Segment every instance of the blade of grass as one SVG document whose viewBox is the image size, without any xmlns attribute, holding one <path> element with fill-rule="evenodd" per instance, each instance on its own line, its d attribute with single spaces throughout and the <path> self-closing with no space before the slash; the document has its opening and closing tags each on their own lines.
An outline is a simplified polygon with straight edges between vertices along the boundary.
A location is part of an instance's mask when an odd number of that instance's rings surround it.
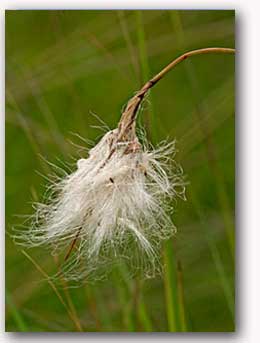
<svg viewBox="0 0 260 343">
<path fill-rule="evenodd" d="M 98 320 L 102 326 L 102 328 L 101 332 L 110 332 L 114 330 L 116 322 L 115 313 L 115 308 L 114 310 L 113 306 L 115 303 L 111 297 L 108 298 L 106 294 L 103 292 L 107 289 L 105 288 L 100 289 L 97 287 L 96 301 L 97 307 L 97 316 Z M 123 327 L 125 327 L 121 324 L 121 325 L 116 326 L 117 330 L 118 331 L 124 331 Z M 120 322 L 122 319 L 120 315 L 120 317 Z"/>
<path fill-rule="evenodd" d="M 210 231 L 207 226 L 205 217 L 201 208 L 199 201 L 194 193 L 191 189 L 191 194 L 190 198 L 193 206 L 202 225 L 201 226 L 203 230 L 215 265 L 224 294 L 227 304 L 229 310 L 231 314 L 233 321 L 234 319 L 234 299 L 230 284 L 226 274 L 224 266 L 222 261 L 217 247 L 214 241 L 210 236 Z"/>
<path fill-rule="evenodd" d="M 142 11 L 137 10 L 139 11 L 134 12 L 136 13 L 137 37 L 137 38 L 139 53 L 141 72 L 141 81 L 142 83 L 150 78 L 150 70 L 149 65 L 146 48 L 146 40 L 143 22 L 143 15 Z"/>
<path fill-rule="evenodd" d="M 186 332 L 188 331 L 187 326 L 186 316 L 185 305 L 184 295 L 183 278 L 183 273 L 182 266 L 180 260 L 178 260 L 177 263 L 177 277 L 178 291 L 179 309 L 180 327 L 182 332 Z"/>
<path fill-rule="evenodd" d="M 7 289 L 5 292 L 6 297 L 6 301 L 7 305 L 9 308 L 15 322 L 20 332 L 27 332 L 29 331 L 27 326 L 21 314 L 17 308 L 15 304 L 12 299 L 11 295 L 9 293 Z"/>
<path fill-rule="evenodd" d="M 141 83 L 143 83 L 150 79 L 150 71 L 147 53 L 146 46 L 146 40 L 144 27 L 143 22 L 143 12 L 139 10 L 135 11 L 136 19 L 137 39 L 139 54 L 140 61 L 141 79 Z M 149 112 L 145 110 L 144 117 L 144 121 L 145 127 L 147 131 L 147 137 L 156 140 L 156 121 L 155 123 L 156 118 L 154 114 L 154 111 L 152 103 L 152 97 L 150 93 L 149 98 Z M 153 134 L 151 134 L 151 130 L 153 130 Z"/>
<path fill-rule="evenodd" d="M 196 104 L 197 109 L 195 113 L 201 125 L 201 130 L 203 134 L 206 138 L 205 140 L 205 144 L 203 144 L 204 150 L 208 161 L 208 165 L 212 172 L 212 173 L 215 178 L 215 190 L 220 209 L 224 223 L 230 249 L 231 256 L 234 257 L 234 232 L 233 228 L 234 226 L 233 221 L 231 215 L 232 212 L 230 207 L 229 198 L 227 192 L 225 188 L 225 183 L 223 173 L 218 163 L 217 154 L 217 150 L 210 129 L 207 124 L 203 119 L 208 109 L 203 107 Z M 193 91 L 196 92 L 194 89 L 199 87 L 193 87 Z"/>
<path fill-rule="evenodd" d="M 150 318 L 147 313 L 147 310 L 143 297 L 142 293 L 140 296 L 141 299 L 139 300 L 138 309 L 138 317 L 141 324 L 144 330 L 144 331 L 148 332 L 152 332 L 154 331 L 152 322 L 151 322 Z"/>
<path fill-rule="evenodd" d="M 133 280 L 129 279 L 129 275 L 128 271 L 126 267 L 123 263 L 119 263 L 116 267 L 113 275 L 118 293 L 119 301 L 120 301 L 123 314 L 124 321 L 124 325 L 128 331 L 140 331 L 140 326 L 145 331 L 149 332 L 153 332 L 153 326 L 150 318 L 148 314 L 142 290 L 143 290 L 143 284 L 141 280 L 137 277 Z"/>
<path fill-rule="evenodd" d="M 53 290 L 56 295 L 66 310 L 70 318 L 73 322 L 77 330 L 78 331 L 82 331 L 81 327 L 79 325 L 75 320 L 74 317 L 71 312 L 60 293 L 55 285 L 48 275 L 34 259 L 27 253 L 23 250 L 22 249 L 22 253 L 35 267 L 46 279 L 46 280 L 50 286 Z"/>
<path fill-rule="evenodd" d="M 103 332 L 101 322 L 98 314 L 96 301 L 95 300 L 96 294 L 96 290 L 91 287 L 91 285 L 86 285 L 85 288 L 87 302 L 89 306 L 91 314 L 94 320 L 96 325 L 96 330 L 99 332 Z"/>
<path fill-rule="evenodd" d="M 177 292 L 177 277 L 176 264 L 173 247 L 173 242 L 170 238 L 170 240 L 166 241 L 164 245 L 163 253 L 165 269 L 164 270 L 164 279 L 165 293 L 166 313 L 167 311 L 168 328 L 169 332 L 176 332 L 180 331 L 179 308 Z"/>
<path fill-rule="evenodd" d="M 54 256 L 54 261 L 57 267 L 60 269 L 59 278 L 61 282 L 63 290 L 70 312 L 73 317 L 74 322 L 77 323 L 77 326 L 81 332 L 83 331 L 82 326 L 80 321 L 75 307 L 73 302 L 69 291 L 67 282 L 64 277 L 61 269 L 60 268 L 60 266 L 59 261 L 57 256 Z"/>
<path fill-rule="evenodd" d="M 206 144 L 203 145 L 208 161 L 210 169 L 211 169 L 216 180 L 216 187 L 215 189 L 219 204 L 221 210 L 230 249 L 231 256 L 234 258 L 234 233 L 233 226 L 234 228 L 233 220 L 230 214 L 231 213 L 229 199 L 224 184 L 224 177 L 222 172 L 218 165 L 216 156 L 217 154 L 216 147 L 208 124 L 203 120 L 210 109 L 198 102 L 203 98 L 199 91 L 200 89 L 194 68 L 193 67 L 192 61 L 187 61 L 184 67 L 194 95 L 196 120 L 198 120 L 203 134 L 206 138 Z M 179 11 L 169 11 L 170 16 L 177 39 L 178 44 L 177 46 L 179 50 L 185 48 L 183 45 L 185 38 L 181 17 Z"/>
<path fill-rule="evenodd" d="M 234 98 L 228 94 L 230 87 L 230 80 L 219 87 L 217 91 L 210 93 L 210 96 L 203 100 L 202 105 L 207 107 L 211 109 L 204 118 L 204 122 L 205 121 L 210 123 L 208 134 L 212 134 L 218 131 L 216 130 L 221 130 L 226 121 L 233 115 L 233 102 Z M 182 153 L 187 155 L 191 151 L 197 146 L 204 143 L 206 138 L 201 131 L 199 123 L 193 123 L 190 121 L 184 120 L 179 127 L 175 128 L 181 133 L 180 143 L 182 147 Z M 211 121 L 214 116 L 218 120 Z M 189 117 L 196 115 L 191 113 Z"/>
<path fill-rule="evenodd" d="M 45 316 L 38 312 L 37 313 L 34 311 L 27 308 L 26 307 L 23 311 L 27 318 L 30 323 L 30 327 L 30 332 L 36 332 L 40 329 L 41 331 L 56 332 L 62 332 L 66 331 L 66 324 L 63 324 L 63 325 L 59 323 L 59 319 L 55 320 L 54 321 L 53 317 L 51 321 L 48 317 L 48 313 L 45 318 Z M 31 323 L 33 323 L 34 330 L 33 328 L 32 330 L 32 325 Z"/>
<path fill-rule="evenodd" d="M 121 310 L 123 313 L 123 322 L 127 332 L 136 332 L 137 327 L 136 323 L 136 319 L 132 308 L 132 304 L 133 303 L 129 302 L 129 296 L 127 292 L 125 292 L 124 288 L 122 285 L 118 285 L 117 289 L 119 297 L 119 300 L 121 304 Z"/>
<path fill-rule="evenodd" d="M 82 332 L 84 331 L 81 324 L 80 319 L 79 319 L 77 311 L 71 297 L 66 281 L 64 279 L 64 284 L 63 288 L 66 299 L 72 316 L 73 316 L 73 322 L 78 324 L 76 325 L 79 331 Z"/>
<path fill-rule="evenodd" d="M 67 145 L 58 126 L 57 122 L 54 115 L 51 110 L 45 98 L 43 93 L 38 84 L 36 80 L 33 79 L 30 73 L 21 67 L 20 68 L 20 72 L 26 83 L 27 79 L 27 86 L 30 90 L 30 94 L 35 101 L 38 107 L 40 112 L 44 119 L 48 127 L 48 132 L 54 143 L 56 143 L 60 151 L 66 156 L 69 150 Z"/>
<path fill-rule="evenodd" d="M 123 10 L 118 10 L 120 11 L 117 11 L 118 16 L 120 25 L 124 38 L 126 42 L 127 48 L 128 48 L 131 59 L 132 66 L 133 71 L 137 77 L 137 80 L 141 81 L 140 70 L 136 53 L 134 45 L 131 39 L 130 33 L 128 28 L 127 21 L 125 17 L 125 14 Z"/>
<path fill-rule="evenodd" d="M 33 151 L 38 158 L 40 153 L 41 155 L 42 153 L 42 149 L 39 143 L 35 137 L 35 133 L 34 133 L 32 128 L 29 125 L 26 119 L 26 117 L 22 112 L 20 108 L 13 95 L 7 89 L 6 91 L 6 98 L 13 107 L 14 108 L 17 119 L 20 124 L 21 127 L 24 131 L 25 135 L 27 138 Z M 50 170 L 49 166 L 40 159 L 39 159 L 41 166 L 47 174 Z"/>
<path fill-rule="evenodd" d="M 85 30 L 84 34 L 89 42 L 93 44 L 97 51 L 101 50 L 102 54 L 103 57 L 107 58 L 109 64 L 115 67 L 122 78 L 126 83 L 131 84 L 131 76 L 127 73 L 126 68 L 123 68 L 118 62 L 116 58 L 110 50 L 105 47 L 102 43 L 97 37 L 97 36 L 92 33 Z"/>
<path fill-rule="evenodd" d="M 131 288 L 131 284 L 129 284 L 129 280 L 123 278 L 126 272 L 121 263 L 120 265 L 116 266 L 116 267 L 113 274 L 114 283 L 117 290 L 117 294 L 118 300 L 120 304 L 120 308 L 122 313 L 122 321 L 126 331 L 128 332 L 132 332 L 136 331 L 136 323 L 133 312 L 132 307 L 131 294 L 130 290 Z"/>
<path fill-rule="evenodd" d="M 152 323 L 148 315 L 145 302 L 144 299 L 142 289 L 143 291 L 143 282 L 137 277 L 135 280 L 135 285 L 133 295 L 133 309 L 135 313 L 136 317 L 136 321 L 139 327 L 139 325 L 140 325 L 144 331 L 149 332 L 153 331 Z"/>
</svg>

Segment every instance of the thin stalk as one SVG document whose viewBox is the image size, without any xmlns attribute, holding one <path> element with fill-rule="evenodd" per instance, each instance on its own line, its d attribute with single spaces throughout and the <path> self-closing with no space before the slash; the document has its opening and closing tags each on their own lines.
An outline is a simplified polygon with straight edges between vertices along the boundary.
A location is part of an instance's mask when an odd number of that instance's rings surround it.
<svg viewBox="0 0 260 343">
<path fill-rule="evenodd" d="M 165 296 L 166 312 L 167 312 L 168 330 L 170 332 L 176 332 L 180 331 L 179 309 L 177 289 L 177 275 L 176 264 L 173 247 L 172 240 L 167 240 L 169 241 L 165 242 L 163 254 L 164 260 L 164 278 Z"/>
<path fill-rule="evenodd" d="M 153 326 L 151 321 L 148 315 L 145 303 L 143 299 L 141 294 L 141 299 L 139 303 L 138 310 L 138 316 L 140 323 L 141 323 L 144 330 L 144 331 L 149 332 L 153 332 Z"/>
<path fill-rule="evenodd" d="M 77 325 L 78 329 L 82 332 L 83 330 L 75 307 L 70 294 L 68 287 L 67 282 L 64 277 L 61 268 L 60 270 L 59 277 L 61 282 L 66 300 L 72 316 L 73 316 L 73 321 L 78 324 Z M 58 267 L 59 265 L 58 257 L 56 255 L 54 258 L 54 262 L 55 262 Z"/>
<path fill-rule="evenodd" d="M 26 325 L 24 320 L 18 309 L 13 301 L 11 296 L 7 290 L 6 291 L 6 301 L 7 305 L 9 308 L 15 322 L 20 332 L 27 332 L 29 331 L 27 325 Z"/>
<path fill-rule="evenodd" d="M 30 255 L 23 250 L 21 251 L 25 257 L 32 262 L 32 263 L 36 268 L 46 279 L 52 289 L 57 296 L 61 303 L 63 305 L 67 312 L 70 318 L 73 322 L 74 323 L 77 330 L 78 331 L 82 331 L 81 327 L 79 325 L 75 320 L 73 315 L 67 305 L 57 288 L 54 283 L 50 279 L 48 275 L 37 263 Z"/>
<path fill-rule="evenodd" d="M 188 58 L 196 55 L 216 53 L 234 54 L 236 49 L 228 48 L 213 47 L 211 48 L 204 48 L 190 51 L 183 54 L 174 60 L 164 68 L 144 85 L 135 95 L 135 96 L 130 99 L 125 110 L 122 115 L 121 119 L 119 123 L 119 132 L 118 141 L 124 138 L 124 135 L 132 128 L 137 116 L 138 109 L 144 97 L 151 88 L 159 81 L 171 70 L 180 63 Z"/>
<path fill-rule="evenodd" d="M 143 20 L 143 13 L 139 9 L 136 13 L 137 36 L 137 43 L 139 54 L 140 63 L 141 77 L 141 81 L 142 83 L 150 77 L 150 70 L 147 52 L 146 45 L 146 40 L 144 27 Z M 147 137 L 151 138 L 151 130 L 153 130 L 153 136 L 155 136 L 155 131 L 156 125 L 155 121 L 156 117 L 155 116 L 151 96 L 150 98 L 149 107 L 145 110 L 143 114 L 144 120 L 144 126 L 147 133 Z"/>
<path fill-rule="evenodd" d="M 132 296 L 131 291 L 131 286 L 127 280 L 123 280 L 123 277 L 125 273 L 125 270 L 123 270 L 123 266 L 119 265 L 116 269 L 114 274 L 113 274 L 115 285 L 116 290 L 117 288 L 117 296 L 121 306 L 121 312 L 122 324 L 127 332 L 135 332 L 136 330 L 136 323 L 133 308 Z M 121 277 L 117 278 L 119 274 Z"/>
<path fill-rule="evenodd" d="M 27 119 L 22 110 L 19 106 L 14 97 L 7 89 L 6 92 L 6 101 L 7 101 L 11 104 L 14 109 L 16 117 L 18 122 L 22 128 L 26 137 L 30 143 L 30 145 L 35 155 L 38 157 L 41 155 L 44 155 L 42 148 L 39 142 L 39 140 L 37 140 L 35 136 L 35 132 L 34 128 L 31 127 L 27 121 Z M 48 164 L 44 163 L 43 163 L 42 159 L 39 158 L 39 162 L 42 168 L 47 174 L 50 172 L 50 168 Z"/>
<path fill-rule="evenodd" d="M 179 314 L 181 331 L 183 332 L 187 332 L 186 312 L 185 309 L 184 291 L 183 282 L 183 272 L 181 263 L 178 259 L 177 264 L 177 280 L 178 292 L 179 310 Z"/>
<path fill-rule="evenodd" d="M 148 315 L 142 292 L 143 286 L 142 280 L 138 278 L 136 278 L 134 286 L 133 297 L 133 309 L 135 314 L 137 327 L 139 330 L 139 326 L 141 326 L 143 330 L 147 332 L 153 332 L 152 323 Z"/>
<path fill-rule="evenodd" d="M 141 72 L 141 80 L 143 80 L 148 79 L 150 72 L 150 70 L 147 55 L 146 46 L 145 41 L 146 41 L 144 28 L 143 21 L 142 11 L 136 11 L 137 34 L 137 40 L 139 51 L 140 60 Z"/>
<path fill-rule="evenodd" d="M 229 280 L 226 272 L 219 252 L 215 242 L 213 238 L 211 237 L 210 232 L 206 224 L 206 220 L 195 193 L 191 190 L 191 197 L 192 204 L 200 220 L 202 229 L 203 229 L 205 237 L 207 241 L 212 258 L 215 265 L 216 269 L 223 291 L 227 304 L 229 310 L 233 320 L 234 320 L 234 297 L 232 287 Z"/>
<path fill-rule="evenodd" d="M 92 317 L 95 322 L 96 326 L 96 331 L 102 332 L 103 330 L 102 328 L 100 319 L 97 312 L 97 305 L 95 300 L 96 296 L 95 290 L 91 287 L 93 286 L 87 284 L 85 288 L 86 295 L 87 301 L 88 306 Z"/>
<path fill-rule="evenodd" d="M 140 73 L 138 61 L 136 54 L 135 48 L 133 43 L 131 37 L 128 27 L 127 22 L 125 15 L 124 10 L 119 10 L 117 12 L 122 33 L 126 42 L 127 48 L 128 46 L 129 54 L 131 59 L 132 65 L 132 69 L 138 80 L 139 78 L 140 80 Z"/>
<path fill-rule="evenodd" d="M 81 324 L 80 319 L 79 319 L 77 311 L 71 297 L 67 284 L 66 280 L 63 279 L 64 285 L 63 283 L 63 288 L 65 296 L 67 300 L 68 305 L 71 313 L 72 314 L 74 323 L 76 323 L 76 324 L 78 331 L 82 332 L 84 331 Z"/>
</svg>

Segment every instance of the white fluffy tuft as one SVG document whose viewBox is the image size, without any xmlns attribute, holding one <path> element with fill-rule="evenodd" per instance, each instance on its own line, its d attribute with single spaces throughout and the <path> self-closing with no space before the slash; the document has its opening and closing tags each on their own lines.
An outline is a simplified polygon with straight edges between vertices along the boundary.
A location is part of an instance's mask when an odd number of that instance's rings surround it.
<svg viewBox="0 0 260 343">
<path fill-rule="evenodd" d="M 109 263 L 125 259 L 130 265 L 143 270 L 146 276 L 152 276 L 157 269 L 158 251 L 161 241 L 169 237 L 175 232 L 175 228 L 170 218 L 171 207 L 167 206 L 167 200 L 179 196 L 184 197 L 185 189 L 182 178 L 182 169 L 172 160 L 175 150 L 175 143 L 165 143 L 154 149 L 144 144 L 140 144 L 137 138 L 129 142 L 119 142 L 115 144 L 118 128 L 106 133 L 96 146 L 90 150 L 88 158 L 78 160 L 76 171 L 62 179 L 59 183 L 53 185 L 52 196 L 48 199 L 47 204 L 38 204 L 35 217 L 29 230 L 20 232 L 16 237 L 18 243 L 30 246 L 50 245 L 55 253 L 62 251 L 69 252 L 73 240 L 75 244 L 70 255 L 63 265 L 62 274 L 69 280 L 79 280 L 99 277 L 107 271 Z M 115 150 L 110 159 L 106 159 L 114 143 Z"/>
</svg>

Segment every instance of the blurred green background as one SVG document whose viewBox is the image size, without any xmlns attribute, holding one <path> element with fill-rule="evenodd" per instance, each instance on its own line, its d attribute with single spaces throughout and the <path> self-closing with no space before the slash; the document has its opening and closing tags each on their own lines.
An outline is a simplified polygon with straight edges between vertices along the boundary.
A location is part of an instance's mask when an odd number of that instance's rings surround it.
<svg viewBox="0 0 260 343">
<path fill-rule="evenodd" d="M 183 167 L 188 182 L 186 202 L 179 200 L 175 206 L 174 221 L 178 229 L 176 236 L 165 244 L 161 255 L 166 267 L 163 276 L 143 281 L 123 279 L 114 275 L 106 281 L 77 288 L 58 287 L 43 280 L 43 271 L 50 275 L 57 270 L 52 256 L 44 249 L 29 250 L 26 257 L 7 235 L 6 244 L 6 331 L 234 331 L 234 162 L 235 158 L 234 85 L 234 55 L 214 55 L 194 56 L 179 65 L 154 87 L 144 104 L 140 120 L 147 129 L 149 139 L 154 143 L 166 138 L 177 139 L 178 153 L 176 157 Z M 72 157 L 78 158 L 79 150 L 70 141 L 83 145 L 73 132 L 96 142 L 103 132 L 91 126 L 99 125 L 93 111 L 112 128 L 116 126 L 123 106 L 131 96 L 147 80 L 180 54 L 188 50 L 214 46 L 234 47 L 235 11 L 157 11 L 83 11 L 6 11 L 6 231 L 10 231 L 12 226 L 23 223 L 21 215 L 33 213 L 32 202 L 41 198 L 47 182 L 40 174 L 47 175 L 50 169 L 41 157 L 61 166 L 63 162 L 73 162 Z"/>
</svg>

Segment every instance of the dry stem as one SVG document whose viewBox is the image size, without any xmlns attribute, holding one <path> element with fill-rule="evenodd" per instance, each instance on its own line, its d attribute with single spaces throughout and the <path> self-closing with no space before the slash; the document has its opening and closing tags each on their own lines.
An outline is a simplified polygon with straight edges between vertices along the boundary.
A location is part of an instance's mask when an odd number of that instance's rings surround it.
<svg viewBox="0 0 260 343">
<path fill-rule="evenodd" d="M 135 126 L 135 122 L 137 115 L 138 110 L 141 103 L 144 97 L 148 91 L 172 69 L 177 65 L 189 57 L 196 55 L 212 53 L 224 53 L 228 54 L 235 53 L 235 49 L 229 48 L 211 47 L 213 48 L 206 48 L 194 50 L 185 53 L 174 60 L 163 69 L 145 84 L 135 95 L 135 96 L 130 99 L 127 105 L 125 110 L 122 115 L 118 126 L 119 130 L 117 141 L 125 140 L 126 136 L 129 140 L 129 134 L 131 130 L 133 136 L 134 134 Z"/>
</svg>

